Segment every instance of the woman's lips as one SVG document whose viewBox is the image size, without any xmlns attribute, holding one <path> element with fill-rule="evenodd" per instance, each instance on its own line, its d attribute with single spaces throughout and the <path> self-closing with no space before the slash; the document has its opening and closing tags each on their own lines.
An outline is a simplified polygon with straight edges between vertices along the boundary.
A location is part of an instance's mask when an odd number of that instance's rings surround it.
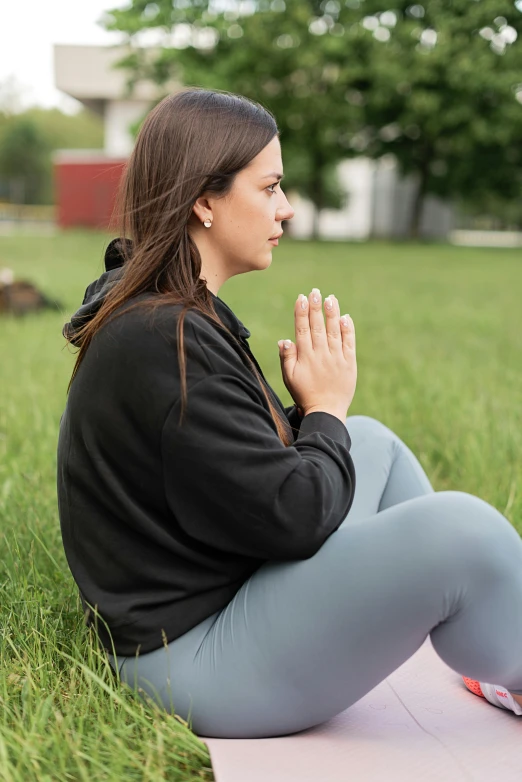
<svg viewBox="0 0 522 782">
<path fill-rule="evenodd" d="M 279 239 L 269 239 L 268 241 L 274 245 L 274 246 L 278 246 L 278 243 Z"/>
</svg>

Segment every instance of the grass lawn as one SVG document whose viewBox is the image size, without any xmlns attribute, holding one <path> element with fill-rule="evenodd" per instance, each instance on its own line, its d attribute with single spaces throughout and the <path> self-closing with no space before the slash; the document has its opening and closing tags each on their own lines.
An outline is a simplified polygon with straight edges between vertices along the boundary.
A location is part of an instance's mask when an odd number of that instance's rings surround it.
<svg viewBox="0 0 522 782">
<path fill-rule="evenodd" d="M 73 359 L 61 335 L 62 324 L 80 304 L 87 284 L 101 273 L 108 235 L 73 232 L 49 237 L 0 237 L 0 262 L 64 302 L 64 311 L 0 319 L 0 778 L 8 782 L 71 780 L 213 780 L 207 748 L 182 719 L 148 710 L 125 689 L 117 689 L 94 647 L 88 643 L 74 584 L 67 567 L 60 539 L 55 487 L 57 433 Z M 364 414 L 378 418 L 399 434 L 418 456 L 436 490 L 456 489 L 477 495 L 499 509 L 522 533 L 522 253 L 517 250 L 476 249 L 433 245 L 318 243 L 284 239 L 268 270 L 234 277 L 218 292 L 251 331 L 250 344 L 265 374 L 286 405 L 292 402 L 281 378 L 277 339 L 294 338 L 293 307 L 297 296 L 319 286 L 323 296 L 334 293 L 354 319 L 357 337 L 358 385 L 349 414 Z"/>
</svg>

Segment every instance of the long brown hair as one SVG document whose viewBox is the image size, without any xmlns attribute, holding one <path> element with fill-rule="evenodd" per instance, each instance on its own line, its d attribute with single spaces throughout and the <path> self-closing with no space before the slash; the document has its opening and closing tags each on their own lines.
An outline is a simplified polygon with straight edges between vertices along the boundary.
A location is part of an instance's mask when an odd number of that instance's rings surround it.
<svg viewBox="0 0 522 782">
<path fill-rule="evenodd" d="M 194 203 L 203 192 L 211 192 L 215 198 L 225 198 L 231 191 L 235 177 L 279 132 L 273 115 L 257 102 L 229 92 L 190 87 L 168 96 L 158 103 L 145 119 L 123 174 L 116 202 L 120 223 L 120 246 L 124 259 L 122 278 L 111 288 L 95 316 L 74 334 L 75 344 L 80 346 L 69 385 L 69 390 L 90 343 L 102 325 L 122 313 L 116 311 L 131 299 L 145 292 L 154 292 L 153 297 L 124 308 L 124 312 L 138 306 L 155 307 L 168 304 L 184 304 L 177 325 L 178 362 L 180 369 L 182 393 L 181 418 L 184 414 L 187 396 L 183 326 L 187 310 L 193 307 L 209 317 L 228 332 L 246 358 L 264 393 L 280 439 L 287 446 L 294 442 L 287 419 L 272 401 L 253 361 L 217 314 L 205 281 L 200 278 L 202 263 L 198 248 L 189 236 L 188 225 Z M 125 239 L 131 234 L 132 244 Z"/>
</svg>

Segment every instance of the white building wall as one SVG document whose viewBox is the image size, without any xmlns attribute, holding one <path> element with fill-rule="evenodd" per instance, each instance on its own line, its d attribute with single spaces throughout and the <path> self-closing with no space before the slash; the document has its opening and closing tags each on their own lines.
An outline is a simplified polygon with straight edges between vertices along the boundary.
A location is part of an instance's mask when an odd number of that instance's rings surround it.
<svg viewBox="0 0 522 782">
<path fill-rule="evenodd" d="M 104 133 L 105 143 L 104 148 L 107 155 L 112 156 L 126 156 L 131 153 L 134 143 L 133 137 L 129 129 L 131 125 L 142 118 L 150 107 L 150 102 L 143 100 L 110 100 L 106 102 L 104 116 Z"/>
<path fill-rule="evenodd" d="M 344 208 L 338 210 L 332 209 L 322 209 L 319 217 L 319 234 L 322 239 L 357 239 L 362 240 L 368 238 L 372 225 L 372 181 L 373 161 L 362 157 L 340 161 L 338 169 L 339 180 L 347 196 L 347 202 Z M 314 207 L 310 200 L 302 197 L 294 191 L 288 191 L 287 197 L 295 212 L 294 217 L 288 223 L 288 232 L 292 237 L 305 239 L 311 236 L 313 227 Z"/>
<path fill-rule="evenodd" d="M 410 222 L 418 181 L 415 175 L 400 177 L 395 163 L 382 159 L 375 168 L 374 183 L 373 238 L 402 238 L 409 236 Z M 454 218 L 454 210 L 452 204 L 432 195 L 427 195 L 424 200 L 419 233 L 423 238 L 447 238 L 453 226 Z"/>
<path fill-rule="evenodd" d="M 297 191 L 291 190 L 285 191 L 289 202 L 294 211 L 294 215 L 291 220 L 284 222 L 283 229 L 286 234 L 294 238 L 305 239 L 311 235 L 311 229 L 314 217 L 314 206 L 310 200 L 302 197 Z"/>
<path fill-rule="evenodd" d="M 373 237 L 385 238 L 396 234 L 398 228 L 396 224 L 397 208 L 395 201 L 396 197 L 401 197 L 397 192 L 397 179 L 395 158 L 387 155 L 374 162 L 372 174 L 372 190 L 373 194 L 372 205 L 372 227 L 371 232 Z"/>
<path fill-rule="evenodd" d="M 389 154 L 377 160 L 361 157 L 340 161 L 338 171 L 340 183 L 347 194 L 347 205 L 341 210 L 323 209 L 319 216 L 319 236 L 324 239 L 364 240 L 370 238 L 396 238 L 407 237 L 409 232 L 409 221 L 414 198 L 416 181 L 414 176 L 400 177 L 395 159 Z M 446 239 L 453 226 L 454 212 L 451 204 L 433 196 L 426 196 L 419 233 L 424 237 Z M 295 211 L 295 216 L 288 224 L 288 234 L 293 237 L 306 239 L 312 235 L 314 208 L 312 202 L 292 192 L 287 194 L 290 202 Z"/>
<path fill-rule="evenodd" d="M 364 157 L 342 160 L 338 167 L 338 174 L 340 182 L 347 196 L 347 202 L 345 207 L 339 210 L 329 209 L 323 209 L 320 214 L 319 221 L 319 232 L 321 237 L 336 239 L 367 239 L 371 230 L 372 202 L 372 161 Z"/>
<path fill-rule="evenodd" d="M 421 235 L 426 238 L 446 238 L 450 236 L 455 224 L 455 211 L 451 203 L 445 201 L 435 196 L 430 195 L 425 198 L 425 203 L 421 218 L 420 231 Z"/>
</svg>

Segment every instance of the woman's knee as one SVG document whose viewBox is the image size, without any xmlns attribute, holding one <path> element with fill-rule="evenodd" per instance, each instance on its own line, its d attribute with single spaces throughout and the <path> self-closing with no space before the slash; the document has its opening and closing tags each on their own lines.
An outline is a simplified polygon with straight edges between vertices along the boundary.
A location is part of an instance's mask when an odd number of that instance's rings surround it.
<svg viewBox="0 0 522 782">
<path fill-rule="evenodd" d="M 373 417 L 361 414 L 351 415 L 346 418 L 347 425 L 351 424 L 356 426 L 377 429 L 384 426 L 379 420 Z"/>
<path fill-rule="evenodd" d="M 522 565 L 522 540 L 510 522 L 493 506 L 476 496 L 465 492 L 448 490 L 439 492 L 418 499 L 425 507 L 420 519 L 412 518 L 412 525 L 421 523 L 423 544 L 442 555 L 455 557 L 465 560 L 480 560 L 494 566 L 515 558 Z M 411 510 L 414 517 L 415 510 L 412 504 Z"/>
<path fill-rule="evenodd" d="M 392 439 L 397 439 L 397 435 L 387 426 L 377 419 L 366 415 L 353 415 L 347 417 L 345 423 L 350 435 L 352 433 L 356 436 L 363 436 L 366 434 L 377 435 Z"/>
</svg>

